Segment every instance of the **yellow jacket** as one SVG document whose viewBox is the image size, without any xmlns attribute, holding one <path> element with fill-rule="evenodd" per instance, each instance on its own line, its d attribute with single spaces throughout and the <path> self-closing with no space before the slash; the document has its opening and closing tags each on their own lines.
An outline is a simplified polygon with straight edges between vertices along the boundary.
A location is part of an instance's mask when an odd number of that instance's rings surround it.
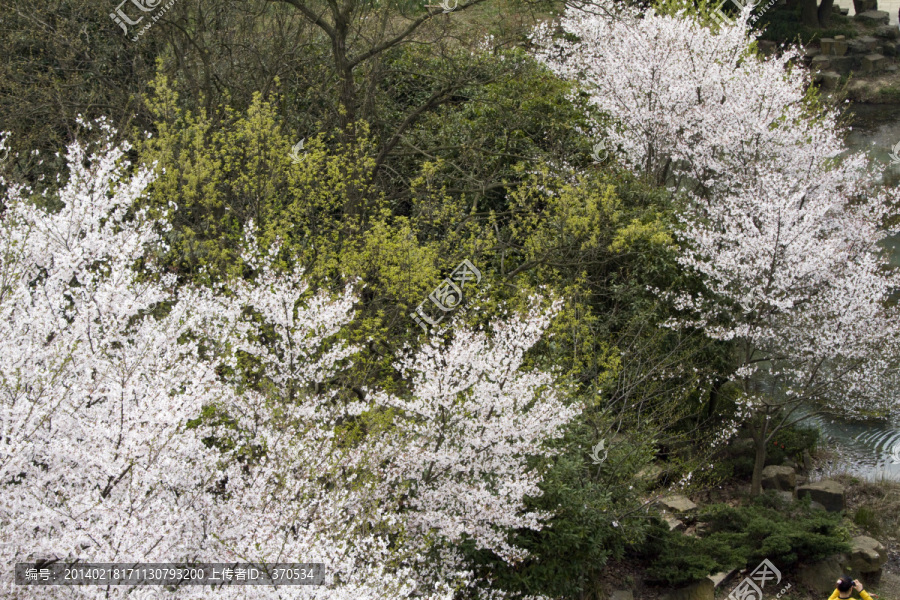
<svg viewBox="0 0 900 600">
<path fill-rule="evenodd" d="M 873 600 L 866 590 L 859 591 L 860 599 L 865 600 Z M 835 600 L 839 599 L 839 593 L 838 589 L 835 589 L 831 596 L 830 596 L 828 600 Z"/>
</svg>

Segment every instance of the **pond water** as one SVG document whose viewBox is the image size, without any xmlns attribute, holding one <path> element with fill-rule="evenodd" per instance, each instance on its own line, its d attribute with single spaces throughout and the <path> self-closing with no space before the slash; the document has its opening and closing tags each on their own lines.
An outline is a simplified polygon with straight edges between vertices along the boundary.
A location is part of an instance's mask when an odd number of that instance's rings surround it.
<svg viewBox="0 0 900 600">
<path fill-rule="evenodd" d="M 810 417 L 809 422 L 819 428 L 824 443 L 838 452 L 839 462 L 847 466 L 859 476 L 868 479 L 884 479 L 900 480 L 900 423 L 847 420 L 831 415 Z M 900 164 L 892 164 L 890 156 L 892 150 L 900 141 L 900 106 L 886 105 L 853 105 L 850 110 L 855 116 L 846 140 L 851 150 L 867 152 L 876 168 L 881 168 L 880 182 L 884 185 L 900 187 Z M 892 248 L 892 262 L 900 266 L 900 231 L 889 240 L 888 246 Z M 893 5 L 893 18 L 896 23 L 897 0 Z"/>
</svg>

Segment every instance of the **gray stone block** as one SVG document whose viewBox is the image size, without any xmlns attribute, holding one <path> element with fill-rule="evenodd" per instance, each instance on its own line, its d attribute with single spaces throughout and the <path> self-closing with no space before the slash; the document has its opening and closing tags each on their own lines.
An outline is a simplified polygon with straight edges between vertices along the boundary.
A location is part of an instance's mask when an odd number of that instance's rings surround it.
<svg viewBox="0 0 900 600">
<path fill-rule="evenodd" d="M 707 576 L 708 579 L 713 582 L 714 588 L 718 588 L 726 584 L 737 574 L 737 570 L 735 569 L 726 572 L 722 572 Z"/>
<path fill-rule="evenodd" d="M 841 57 L 831 57 L 829 64 L 829 69 L 840 74 L 845 75 L 849 74 L 851 71 L 859 68 L 860 60 L 859 56 L 843 56 Z"/>
<path fill-rule="evenodd" d="M 661 499 L 658 503 L 665 509 L 673 513 L 689 513 L 697 510 L 698 506 L 685 496 L 681 495 L 674 495 Z"/>
<path fill-rule="evenodd" d="M 855 19 L 868 24 L 877 25 L 888 25 L 890 21 L 888 12 L 877 10 L 871 10 L 856 14 Z"/>
<path fill-rule="evenodd" d="M 797 497 L 801 499 L 807 495 L 810 495 L 812 501 L 820 503 L 824 508 L 830 512 L 839 512 L 844 510 L 845 502 L 845 491 L 843 486 L 839 482 L 828 480 L 821 481 L 801 486 L 797 489 Z"/>
<path fill-rule="evenodd" d="M 823 54 L 813 57 L 811 61 L 811 69 L 821 71 L 825 71 L 831 68 L 831 57 L 827 56 Z"/>
<path fill-rule="evenodd" d="M 878 37 L 893 40 L 900 38 L 900 30 L 897 26 L 891 25 L 884 25 L 875 30 L 874 35 Z"/>
<path fill-rule="evenodd" d="M 876 50 L 879 45 L 879 41 L 877 38 L 870 36 L 863 36 L 856 39 L 863 44 L 868 53 L 872 53 L 876 51 Z"/>
<path fill-rule="evenodd" d="M 853 39 L 848 42 L 848 49 L 849 53 L 854 54 L 863 54 L 868 53 L 867 45 L 859 39 Z"/>
<path fill-rule="evenodd" d="M 822 38 L 819 40 L 820 44 L 821 53 L 826 56 L 831 54 L 835 40 L 832 38 Z"/>
<path fill-rule="evenodd" d="M 670 515 L 663 515 L 662 519 L 666 524 L 669 527 L 670 531 L 684 531 L 686 527 L 684 522 Z"/>
<path fill-rule="evenodd" d="M 887 553 L 885 548 L 879 541 L 867 536 L 856 536 L 851 541 L 851 550 L 848 563 L 850 568 L 861 573 L 878 572 L 887 561 Z"/>
<path fill-rule="evenodd" d="M 844 574 L 843 569 L 843 565 L 845 558 L 843 555 L 834 555 L 823 560 L 801 566 L 797 571 L 797 579 L 823 597 L 833 591 L 835 587 L 835 581 Z"/>
<path fill-rule="evenodd" d="M 866 74 L 874 74 L 882 71 L 886 65 L 886 60 L 884 56 L 879 54 L 871 54 L 863 58 L 862 67 L 862 72 Z"/>
<path fill-rule="evenodd" d="M 761 484 L 763 489 L 770 489 L 793 492 L 796 485 L 796 473 L 794 468 L 787 466 L 770 465 L 763 468 Z M 823 80 L 825 75 L 823 72 Z"/>
</svg>

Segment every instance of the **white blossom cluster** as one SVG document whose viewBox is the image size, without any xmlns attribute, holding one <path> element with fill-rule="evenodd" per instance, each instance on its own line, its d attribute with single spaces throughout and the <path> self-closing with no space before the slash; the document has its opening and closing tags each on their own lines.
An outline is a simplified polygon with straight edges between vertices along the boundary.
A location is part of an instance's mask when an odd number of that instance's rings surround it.
<svg viewBox="0 0 900 600">
<path fill-rule="evenodd" d="M 689 316 L 669 325 L 702 327 L 711 338 L 738 341 L 741 355 L 733 379 L 749 382 L 763 378 L 777 382 L 785 398 L 822 400 L 850 414 L 876 409 L 897 411 L 893 393 L 900 337 L 900 316 L 888 300 L 900 280 L 886 264 L 879 243 L 885 237 L 884 220 L 899 193 L 875 188 L 863 155 L 847 155 L 836 109 L 816 108 L 809 96 L 810 72 L 797 65 L 798 51 L 790 48 L 778 57 L 764 58 L 753 52 L 747 9 L 736 22 L 711 29 L 684 14 L 666 15 L 623 8 L 604 0 L 598 15 L 569 10 L 561 25 L 570 36 L 559 40 L 548 26 L 537 29 L 538 57 L 557 73 L 580 81 L 595 105 L 615 121 L 608 138 L 625 149 L 635 168 L 680 191 L 683 252 L 681 264 L 702 276 L 708 291 L 702 294 L 669 296 Z"/>
<path fill-rule="evenodd" d="M 452 544 L 467 537 L 513 561 L 525 554 L 507 542 L 509 528 L 539 528 L 544 515 L 524 512 L 524 495 L 537 495 L 540 475 L 527 470 L 526 459 L 579 412 L 562 404 L 548 374 L 522 369 L 523 353 L 540 338 L 557 306 L 495 323 L 493 335 L 459 326 L 453 342 L 428 345 L 397 363 L 410 380 L 410 395 L 368 390 L 350 403 L 327 385 L 357 350 L 333 338 L 351 318 L 355 299 L 349 287 L 335 299 L 323 292 L 310 294 L 301 274 L 278 274 L 247 236 L 244 259 L 256 276 L 215 289 L 176 284 L 175 277 L 156 268 L 152 257 L 165 248 L 158 231 L 166 229 L 133 206 L 153 178 L 148 168 L 130 169 L 122 148 L 107 141 L 92 155 L 77 143 L 68 150 L 69 176 L 57 199 L 63 207 L 55 213 L 35 204 L 29 190 L 10 184 L 0 223 L 0 534 L 0 562 L 7 565 L 48 557 L 96 562 L 323 562 L 327 567 L 326 585 L 285 587 L 241 586 L 229 590 L 229 598 L 394 599 L 412 597 L 450 600 L 456 591 L 476 585 Z M 164 588 L 25 587 L 13 585 L 10 568 L 0 578 L 3 598 L 173 598 Z M 237 377 L 239 356 L 255 359 L 270 391 L 251 389 Z M 391 416 L 373 435 L 352 435 L 354 419 L 378 414 Z M 182 585 L 174 598 L 209 598 L 208 588 Z M 502 590 L 486 590 L 484 598 L 503 598 Z M 205 409 L 223 417 L 197 420 Z"/>
</svg>

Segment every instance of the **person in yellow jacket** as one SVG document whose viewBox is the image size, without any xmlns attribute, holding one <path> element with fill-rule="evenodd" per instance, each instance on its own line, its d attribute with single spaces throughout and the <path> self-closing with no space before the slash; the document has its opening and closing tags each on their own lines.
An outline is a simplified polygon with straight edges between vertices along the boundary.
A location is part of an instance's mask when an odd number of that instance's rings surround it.
<svg viewBox="0 0 900 600">
<path fill-rule="evenodd" d="M 851 597 L 852 590 L 858 591 L 861 599 L 864 600 L 872 600 L 871 596 L 864 590 L 861 582 L 857 580 L 851 580 L 851 578 L 847 576 L 842 576 L 837 582 L 837 587 L 829 598 L 828 600 L 846 599 Z"/>
</svg>

